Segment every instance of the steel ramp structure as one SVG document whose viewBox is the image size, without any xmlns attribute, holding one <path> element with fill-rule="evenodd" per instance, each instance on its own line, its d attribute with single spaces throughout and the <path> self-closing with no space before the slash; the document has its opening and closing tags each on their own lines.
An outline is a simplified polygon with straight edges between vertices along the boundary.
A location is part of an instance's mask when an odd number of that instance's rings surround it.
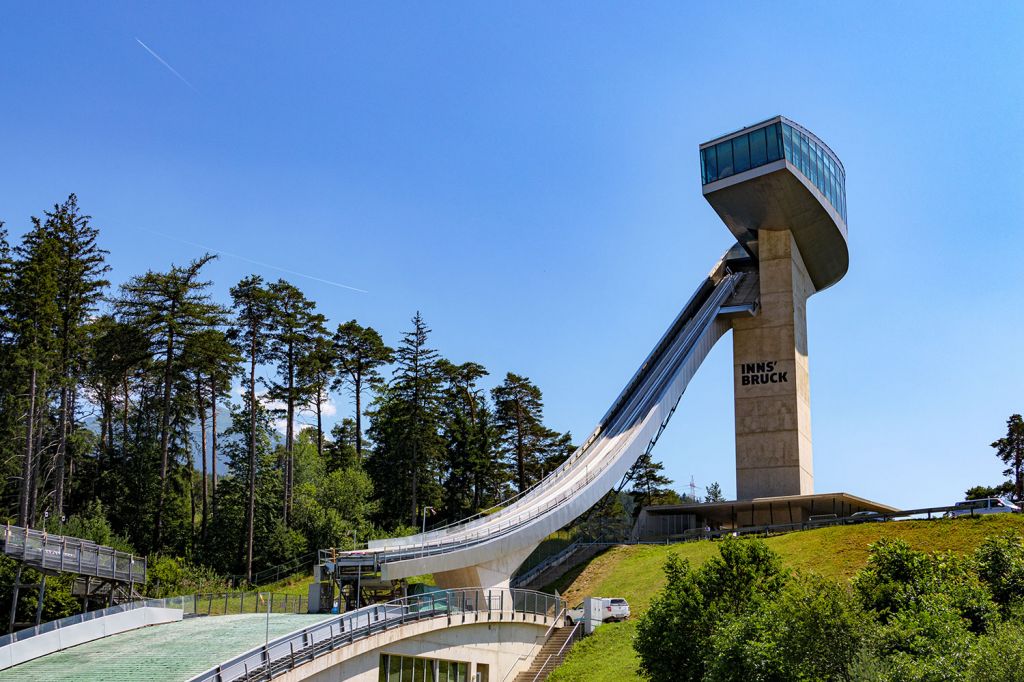
<svg viewBox="0 0 1024 682">
<path fill-rule="evenodd" d="M 611 490 L 641 456 L 653 448 L 693 376 L 716 342 L 730 329 L 733 316 L 755 313 L 758 293 L 756 264 L 738 243 L 712 269 L 587 439 L 564 463 L 537 484 L 508 501 L 495 513 L 473 517 L 440 529 L 406 537 L 372 541 L 366 551 L 321 550 L 321 571 L 337 576 L 346 572 L 379 572 L 383 580 L 394 580 L 431 573 L 441 587 L 507 587 L 512 573 L 545 537 L 579 517 Z"/>
<path fill-rule="evenodd" d="M 60 573 L 72 573 L 85 577 L 126 584 L 144 584 L 146 579 L 146 559 L 83 539 L 46 533 L 42 531 L 7 525 L 0 536 L 0 551 L 29 567 L 49 574 Z"/>
</svg>

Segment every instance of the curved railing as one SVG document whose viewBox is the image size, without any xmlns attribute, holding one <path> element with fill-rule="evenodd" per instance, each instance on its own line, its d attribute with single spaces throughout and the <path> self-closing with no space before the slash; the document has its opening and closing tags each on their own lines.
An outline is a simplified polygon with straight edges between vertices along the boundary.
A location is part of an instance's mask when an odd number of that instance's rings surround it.
<svg viewBox="0 0 1024 682">
<path fill-rule="evenodd" d="M 253 649 L 192 678 L 191 682 L 231 682 L 235 680 L 258 682 L 271 679 L 337 649 L 413 622 L 431 619 L 447 619 L 446 627 L 482 622 L 524 622 L 547 623 L 549 619 L 557 619 L 565 606 L 565 600 L 558 596 L 527 590 L 497 590 L 462 589 L 443 591 L 403 598 L 349 612 L 276 639 Z"/>
</svg>

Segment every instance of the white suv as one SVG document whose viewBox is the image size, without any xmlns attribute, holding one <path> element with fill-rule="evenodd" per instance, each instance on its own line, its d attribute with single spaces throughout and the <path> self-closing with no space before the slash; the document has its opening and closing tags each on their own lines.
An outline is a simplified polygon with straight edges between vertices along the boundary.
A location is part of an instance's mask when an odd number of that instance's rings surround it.
<svg viewBox="0 0 1024 682">
<path fill-rule="evenodd" d="M 987 498 L 983 499 L 962 501 L 955 504 L 956 509 L 949 512 L 952 517 L 1000 513 L 1021 512 L 1020 507 L 1003 498 Z"/>
</svg>

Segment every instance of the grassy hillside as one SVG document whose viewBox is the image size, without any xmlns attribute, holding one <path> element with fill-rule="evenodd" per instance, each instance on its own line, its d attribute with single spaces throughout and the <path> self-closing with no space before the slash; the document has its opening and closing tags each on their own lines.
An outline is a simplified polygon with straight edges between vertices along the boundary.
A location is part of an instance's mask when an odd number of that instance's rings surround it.
<svg viewBox="0 0 1024 682">
<path fill-rule="evenodd" d="M 602 625 L 593 635 L 575 646 L 566 661 L 549 679 L 553 682 L 590 682 L 638 680 L 637 659 L 632 647 L 637 617 L 644 612 L 665 582 L 662 567 L 668 554 L 674 552 L 696 566 L 717 553 L 716 543 L 710 540 L 674 545 L 644 545 L 615 547 L 594 558 L 590 563 L 573 571 L 548 589 L 557 589 L 574 605 L 586 596 L 623 597 L 630 601 L 633 618 L 623 623 Z M 985 537 L 1010 530 L 1024 535 L 1024 516 L 1001 514 L 987 517 L 877 523 L 805 531 L 768 538 L 765 543 L 781 556 L 783 563 L 790 568 L 814 572 L 839 580 L 847 580 L 866 564 L 869 544 L 884 537 L 902 538 L 914 548 L 926 551 L 972 552 Z"/>
</svg>

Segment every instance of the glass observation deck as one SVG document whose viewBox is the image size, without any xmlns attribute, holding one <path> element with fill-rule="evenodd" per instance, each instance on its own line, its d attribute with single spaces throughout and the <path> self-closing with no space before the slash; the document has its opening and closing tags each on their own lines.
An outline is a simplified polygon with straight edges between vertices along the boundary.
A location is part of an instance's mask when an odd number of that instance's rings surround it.
<svg viewBox="0 0 1024 682">
<path fill-rule="evenodd" d="M 728 136 L 722 141 L 704 147 L 700 150 L 702 181 L 703 186 L 777 161 L 784 158 L 819 190 L 843 220 L 847 222 L 845 182 L 845 171 L 837 156 L 817 137 L 794 122 L 780 116 Z"/>
</svg>

